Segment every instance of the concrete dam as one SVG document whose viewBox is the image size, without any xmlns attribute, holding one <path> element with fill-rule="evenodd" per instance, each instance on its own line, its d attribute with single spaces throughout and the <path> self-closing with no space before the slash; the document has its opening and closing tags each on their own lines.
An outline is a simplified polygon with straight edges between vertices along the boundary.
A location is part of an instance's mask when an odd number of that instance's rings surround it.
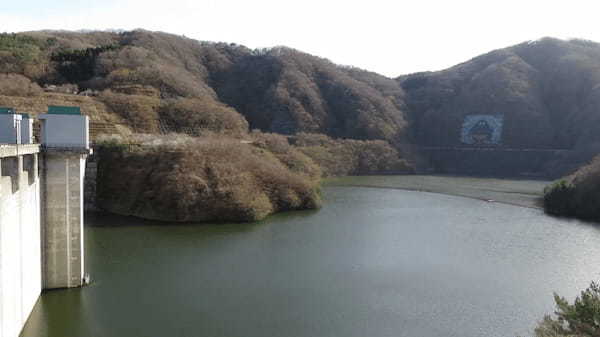
<svg viewBox="0 0 600 337">
<path fill-rule="evenodd" d="M 83 226 L 84 177 L 86 158 L 90 154 L 88 132 L 89 118 L 81 115 L 78 108 L 49 107 L 47 114 L 37 115 L 41 125 L 40 144 L 35 144 L 33 138 L 33 119 L 26 115 L 16 114 L 13 109 L 0 108 L 0 337 L 18 337 L 32 310 L 42 290 L 83 286 L 85 276 Z"/>
</svg>

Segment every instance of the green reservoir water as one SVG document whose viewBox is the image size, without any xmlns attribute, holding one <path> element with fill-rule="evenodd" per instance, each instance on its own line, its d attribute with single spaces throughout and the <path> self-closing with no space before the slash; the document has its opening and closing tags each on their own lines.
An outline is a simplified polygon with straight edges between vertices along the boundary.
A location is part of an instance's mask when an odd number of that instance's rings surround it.
<svg viewBox="0 0 600 337">
<path fill-rule="evenodd" d="M 447 195 L 396 189 L 412 184 L 427 190 L 469 191 L 469 196 L 527 205 L 542 189 L 544 182 L 485 180 L 444 177 L 356 177 L 332 181 L 323 190 L 326 205 L 320 210 L 277 215 L 257 224 L 213 225 L 142 225 L 130 218 L 116 217 L 88 218 L 86 232 L 87 269 L 94 283 L 86 288 L 46 292 L 42 295 L 21 336 L 83 337 L 192 336 L 221 337 L 264 337 L 505 336 L 530 335 L 537 321 L 554 309 L 552 295 L 554 291 L 571 299 L 594 280 L 600 280 L 600 226 L 550 217 L 538 209 Z"/>
</svg>

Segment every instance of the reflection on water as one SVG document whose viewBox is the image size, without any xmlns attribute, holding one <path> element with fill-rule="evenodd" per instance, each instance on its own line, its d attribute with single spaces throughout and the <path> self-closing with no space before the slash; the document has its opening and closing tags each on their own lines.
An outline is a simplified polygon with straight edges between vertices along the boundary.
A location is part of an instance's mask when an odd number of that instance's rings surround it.
<svg viewBox="0 0 600 337">
<path fill-rule="evenodd" d="M 553 290 L 571 298 L 600 275 L 597 265 L 600 258 L 600 232 L 595 226 L 548 217 L 538 210 L 437 194 L 386 189 L 332 186 L 324 189 L 326 204 L 320 211 L 298 212 L 274 216 L 258 224 L 181 226 L 134 225 L 131 218 L 94 219 L 94 223 L 124 226 L 88 226 L 86 230 L 87 267 L 95 283 L 83 289 L 53 291 L 43 294 L 22 336 L 225 336 L 229 337 L 270 336 L 502 336 L 529 335 L 537 320 L 553 310 L 552 295 Z"/>
</svg>

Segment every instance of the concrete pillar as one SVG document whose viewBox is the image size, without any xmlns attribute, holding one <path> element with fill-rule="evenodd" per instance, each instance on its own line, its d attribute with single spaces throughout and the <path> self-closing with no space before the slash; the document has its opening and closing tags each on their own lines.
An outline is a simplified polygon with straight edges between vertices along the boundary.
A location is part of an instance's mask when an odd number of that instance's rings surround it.
<svg viewBox="0 0 600 337">
<path fill-rule="evenodd" d="M 20 169 L 20 163 L 22 166 L 22 160 L 18 155 L 13 157 L 5 157 L 0 164 L 2 166 L 1 171 L 2 169 L 2 176 L 10 178 L 11 186 L 11 193 L 13 194 L 17 192 L 19 188 L 19 178 L 18 180 Z"/>
<path fill-rule="evenodd" d="M 22 115 L 22 118 L 20 124 L 21 142 L 19 143 L 24 144 L 33 144 L 33 119 L 28 116 L 30 115 Z"/>
<path fill-rule="evenodd" d="M 0 257 L 0 322 L 0 336 L 18 336 L 21 325 L 21 313 L 22 309 L 21 286 L 22 277 L 20 249 L 20 202 L 17 190 L 14 190 L 14 181 L 18 176 L 14 168 L 16 161 L 16 157 L 0 158 Z"/>
<path fill-rule="evenodd" d="M 22 270 L 21 276 L 22 298 L 22 322 L 25 323 L 29 315 L 36 303 L 42 288 L 41 244 L 40 191 L 38 164 L 38 154 L 34 153 L 21 156 L 21 164 L 19 189 L 20 193 L 21 244 Z"/>
<path fill-rule="evenodd" d="M 84 262 L 83 214 L 85 161 L 88 154 L 87 149 L 47 149 L 44 155 L 43 166 L 43 177 L 44 181 L 42 195 L 42 210 L 43 228 L 42 232 L 43 252 L 43 284 L 45 289 L 76 287 L 82 286 L 85 271 Z"/>
</svg>

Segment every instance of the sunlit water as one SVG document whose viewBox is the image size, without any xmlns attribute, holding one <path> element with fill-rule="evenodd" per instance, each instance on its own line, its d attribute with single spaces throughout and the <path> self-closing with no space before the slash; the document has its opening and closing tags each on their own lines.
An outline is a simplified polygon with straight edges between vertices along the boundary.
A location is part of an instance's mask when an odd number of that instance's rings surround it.
<svg viewBox="0 0 600 337">
<path fill-rule="evenodd" d="M 82 337 L 87 336 L 155 336 L 260 337 L 499 336 L 530 335 L 537 321 L 554 309 L 552 292 L 572 298 L 592 280 L 600 278 L 600 229 L 594 225 L 548 217 L 539 210 L 439 194 L 376 188 L 331 186 L 324 188 L 325 206 L 319 211 L 297 212 L 274 216 L 259 224 L 174 226 L 138 225 L 130 218 L 111 218 L 88 220 L 86 231 L 87 268 L 95 283 L 83 289 L 50 291 L 41 297 L 22 336 Z"/>
</svg>

